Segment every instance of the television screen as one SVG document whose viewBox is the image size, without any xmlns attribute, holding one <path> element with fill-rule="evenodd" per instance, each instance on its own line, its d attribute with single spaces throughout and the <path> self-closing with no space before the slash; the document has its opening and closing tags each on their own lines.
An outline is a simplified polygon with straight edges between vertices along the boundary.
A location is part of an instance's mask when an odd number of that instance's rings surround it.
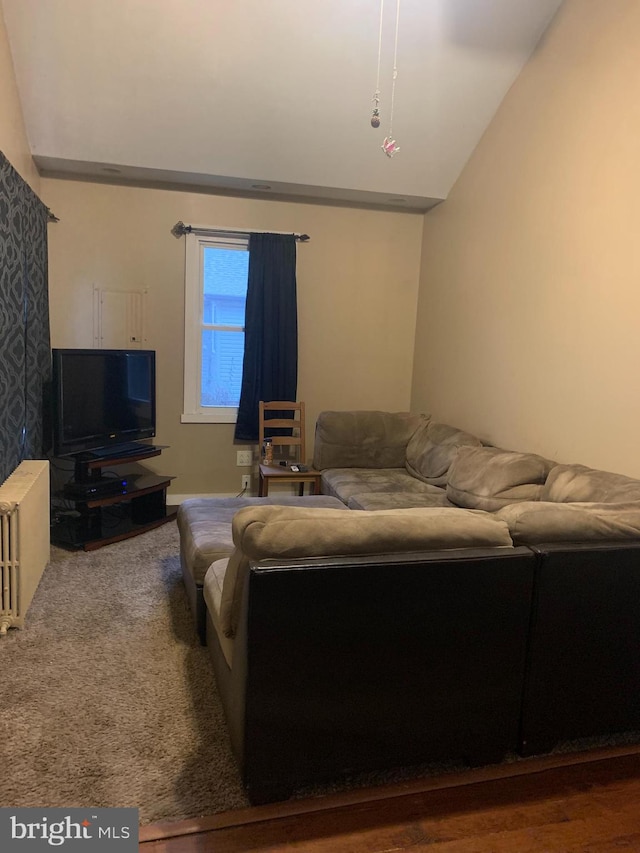
<svg viewBox="0 0 640 853">
<path fill-rule="evenodd" d="M 52 353 L 53 413 L 53 446 L 55 455 L 66 455 L 155 436 L 155 351 L 145 350 L 54 349 Z"/>
</svg>

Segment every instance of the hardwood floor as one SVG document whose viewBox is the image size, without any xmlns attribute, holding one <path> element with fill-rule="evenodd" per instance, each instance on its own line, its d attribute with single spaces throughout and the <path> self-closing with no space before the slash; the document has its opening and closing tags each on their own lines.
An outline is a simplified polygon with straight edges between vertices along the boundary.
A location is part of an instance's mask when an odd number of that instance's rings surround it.
<svg viewBox="0 0 640 853">
<path fill-rule="evenodd" d="M 483 768 L 445 777 L 340 794 L 304 801 L 291 801 L 201 819 L 141 827 L 140 853 L 233 853 L 299 851 L 306 853 L 384 853 L 425 850 L 437 853 L 605 853 L 624 850 L 640 852 L 640 745 L 597 750 L 572 756 L 552 756 L 529 760 L 526 764 Z"/>
</svg>

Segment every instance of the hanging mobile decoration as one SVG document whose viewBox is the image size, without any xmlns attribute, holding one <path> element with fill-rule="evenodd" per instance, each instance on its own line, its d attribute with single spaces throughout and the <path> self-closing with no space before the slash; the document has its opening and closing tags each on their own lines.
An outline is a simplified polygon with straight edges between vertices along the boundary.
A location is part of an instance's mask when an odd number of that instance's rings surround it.
<svg viewBox="0 0 640 853">
<path fill-rule="evenodd" d="M 378 106 L 377 106 L 379 102 L 378 91 L 376 91 L 376 94 L 372 100 L 375 104 L 372 114 L 370 123 L 373 128 L 378 128 L 380 125 L 380 118 Z"/>
<path fill-rule="evenodd" d="M 386 137 L 381 147 L 386 155 L 390 158 L 397 152 L 401 149 L 397 146 L 396 141 L 390 137 Z"/>
<path fill-rule="evenodd" d="M 381 146 L 386 156 L 390 158 L 394 156 L 400 149 L 393 137 L 392 129 L 396 82 L 397 76 L 397 58 L 398 40 L 400 7 L 400 0 L 396 0 L 396 22 L 395 35 L 394 58 L 391 98 L 389 128 L 389 133 Z"/>
<path fill-rule="evenodd" d="M 380 76 L 381 58 L 382 34 L 384 0 L 381 0 L 380 9 L 379 37 L 378 48 L 378 56 L 377 73 L 376 88 L 372 100 L 374 106 L 370 122 L 373 128 L 378 128 L 380 124 L 379 104 L 380 100 Z"/>
</svg>

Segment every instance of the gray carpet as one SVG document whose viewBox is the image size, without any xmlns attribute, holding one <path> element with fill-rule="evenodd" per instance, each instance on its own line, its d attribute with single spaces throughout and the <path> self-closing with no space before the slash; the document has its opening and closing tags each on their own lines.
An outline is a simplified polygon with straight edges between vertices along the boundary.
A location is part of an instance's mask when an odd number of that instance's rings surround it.
<svg viewBox="0 0 640 853">
<path fill-rule="evenodd" d="M 3 776 L 0 806 L 50 806 L 139 807 L 141 823 L 211 814 L 248 805 L 229 746 L 226 727 L 207 653 L 197 642 L 180 573 L 176 524 L 172 522 L 150 533 L 88 553 L 52 548 L 52 555 L 28 614 L 28 626 L 22 631 L 13 628 L 0 642 L 0 764 Z"/>
<path fill-rule="evenodd" d="M 0 766 L 3 777 L 0 806 L 51 806 L 138 807 L 141 824 L 208 815 L 248 806 L 230 749 L 226 726 L 207 652 L 197 641 L 180 572 L 177 528 L 172 522 L 150 533 L 88 553 L 52 548 L 52 556 L 29 611 L 26 630 L 11 630 L 0 642 Z M 365 774 L 324 787 L 297 791 L 296 797 L 316 796 L 345 789 L 450 773 L 467 768 L 438 763 L 385 773 Z M 591 747 L 640 742 L 640 731 L 624 735 L 559 745 L 554 752 L 577 752 Z M 509 755 L 507 762 L 528 760 Z"/>
</svg>

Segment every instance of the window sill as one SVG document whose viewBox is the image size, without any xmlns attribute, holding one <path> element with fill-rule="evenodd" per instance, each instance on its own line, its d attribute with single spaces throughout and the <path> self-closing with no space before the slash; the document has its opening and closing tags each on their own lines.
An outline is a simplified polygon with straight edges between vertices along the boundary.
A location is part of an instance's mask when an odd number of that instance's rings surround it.
<svg viewBox="0 0 640 853">
<path fill-rule="evenodd" d="M 236 423 L 237 417 L 237 408 L 214 408 L 210 412 L 184 413 L 181 416 L 181 423 Z"/>
</svg>

